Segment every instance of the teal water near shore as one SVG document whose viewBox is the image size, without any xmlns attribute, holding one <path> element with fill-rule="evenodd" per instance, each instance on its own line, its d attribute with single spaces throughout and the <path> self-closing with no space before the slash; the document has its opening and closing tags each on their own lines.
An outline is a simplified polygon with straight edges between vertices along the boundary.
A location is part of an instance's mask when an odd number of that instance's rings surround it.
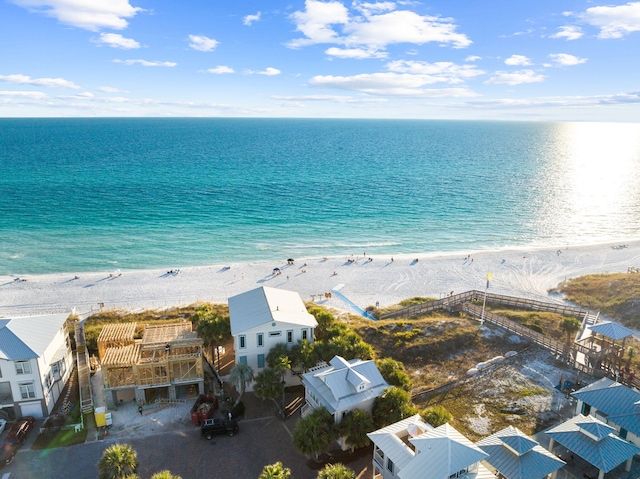
<svg viewBox="0 0 640 479">
<path fill-rule="evenodd" d="M 370 120 L 228 119 L 0 119 L 0 275 L 174 267 L 331 255 L 447 252 L 527 246 L 558 246 L 640 238 L 640 124 Z"/>
</svg>

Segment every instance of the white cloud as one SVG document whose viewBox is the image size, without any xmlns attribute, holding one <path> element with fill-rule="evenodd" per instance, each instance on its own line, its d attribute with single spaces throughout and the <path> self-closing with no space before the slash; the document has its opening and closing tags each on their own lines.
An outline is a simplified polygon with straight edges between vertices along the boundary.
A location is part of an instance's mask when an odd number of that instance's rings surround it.
<svg viewBox="0 0 640 479">
<path fill-rule="evenodd" d="M 259 10 L 256 14 L 252 15 L 246 15 L 243 19 L 243 24 L 247 26 L 251 26 L 254 22 L 259 21 L 261 17 L 261 13 Z"/>
<path fill-rule="evenodd" d="M 599 6 L 588 8 L 586 11 L 579 15 L 582 20 L 591 25 L 600 28 L 599 38 L 608 39 L 620 38 L 627 34 L 640 30 L 640 2 L 630 2 L 624 5 L 612 6 Z"/>
<path fill-rule="evenodd" d="M 129 65 L 139 64 L 146 67 L 174 67 L 178 64 L 175 62 L 170 62 L 150 61 L 139 59 L 128 59 L 126 60 L 114 59 L 113 62 L 122 64 Z"/>
<path fill-rule="evenodd" d="M 361 74 L 350 76 L 316 76 L 310 79 L 309 83 L 314 86 L 361 92 L 373 95 L 424 98 L 463 97 L 476 96 L 476 94 L 464 87 L 458 88 L 428 89 L 422 88 L 426 85 L 434 83 L 438 80 L 428 75 L 401 74 L 393 72 L 383 72 L 385 73 Z"/>
<path fill-rule="evenodd" d="M 292 96 L 281 96 L 275 95 L 270 98 L 297 102 L 308 101 L 325 101 L 343 104 L 344 103 L 378 103 L 387 102 L 387 99 L 379 98 L 359 98 L 351 96 L 335 95 L 314 95 Z"/>
<path fill-rule="evenodd" d="M 564 66 L 571 66 L 581 64 L 586 62 L 588 60 L 585 58 L 581 58 L 568 54 L 561 53 L 557 54 L 550 54 L 549 56 L 556 64 Z"/>
<path fill-rule="evenodd" d="M 464 61 L 467 62 L 474 62 L 478 61 L 482 59 L 482 57 L 473 55 L 466 57 Z"/>
<path fill-rule="evenodd" d="M 584 34 L 581 28 L 577 26 L 563 26 L 559 27 L 560 31 L 554 34 L 550 35 L 550 38 L 559 38 L 557 39 L 565 38 L 567 41 L 574 40 L 581 38 Z"/>
<path fill-rule="evenodd" d="M 126 28 L 128 24 L 128 20 L 144 9 L 130 5 L 129 0 L 10 0 L 15 4 L 35 13 L 41 13 L 47 16 L 55 18 L 61 23 L 93 31 L 97 31 L 104 28 L 119 30 Z"/>
<path fill-rule="evenodd" d="M 47 98 L 47 95 L 41 92 L 33 91 L 0 91 L 0 96 L 7 97 L 27 98 L 32 99 L 40 99 Z"/>
<path fill-rule="evenodd" d="M 138 49 L 142 45 L 133 39 L 126 38 L 119 34 L 111 33 L 101 33 L 99 38 L 91 39 L 94 43 L 107 45 L 114 48 L 127 49 Z"/>
<path fill-rule="evenodd" d="M 528 57 L 521 55 L 512 55 L 512 56 L 506 59 L 505 59 L 504 63 L 511 66 L 521 66 L 532 65 L 531 61 Z"/>
<path fill-rule="evenodd" d="M 267 67 L 264 71 L 259 71 L 254 73 L 261 75 L 272 76 L 278 75 L 282 72 L 281 71 L 275 68 L 271 67 Z"/>
<path fill-rule="evenodd" d="M 372 14 L 391 11 L 396 9 L 396 4 L 393 2 L 375 2 L 377 3 L 361 2 L 356 0 L 353 3 L 354 8 L 359 11 L 365 16 L 369 16 Z"/>
<path fill-rule="evenodd" d="M 408 73 L 414 75 L 421 75 L 422 79 L 431 83 L 442 82 L 454 84 L 462 83 L 464 78 L 470 78 L 485 74 L 485 72 L 477 69 L 475 65 L 459 65 L 452 62 L 439 62 L 431 63 L 420 61 L 413 61 L 400 60 L 391 62 L 386 65 L 388 70 L 397 73 Z"/>
<path fill-rule="evenodd" d="M 217 40 L 205 36 L 197 35 L 189 35 L 189 47 L 193 49 L 198 51 L 209 52 L 213 51 L 219 43 Z"/>
<path fill-rule="evenodd" d="M 228 74 L 235 73 L 234 69 L 230 67 L 222 65 L 220 65 L 213 68 L 207 69 L 206 72 L 214 74 Z"/>
<path fill-rule="evenodd" d="M 335 1 L 323 2 L 315 0 L 305 0 L 305 11 L 296 11 L 290 17 L 296 25 L 296 30 L 302 32 L 305 37 L 292 40 L 286 45 L 291 48 L 299 48 L 307 45 L 329 43 L 344 45 L 349 48 L 360 48 L 371 51 L 380 50 L 391 44 L 405 43 L 422 44 L 433 42 L 451 45 L 455 48 L 464 48 L 472 43 L 467 36 L 456 32 L 457 27 L 450 18 L 444 18 L 437 16 L 422 16 L 410 10 L 392 10 L 391 2 L 365 3 L 355 2 L 354 9 L 363 15 L 352 15 L 342 2 Z M 338 27 L 342 28 L 340 32 L 336 31 Z"/>
<path fill-rule="evenodd" d="M 343 48 L 331 47 L 325 51 L 325 54 L 334 57 L 346 59 L 357 59 L 380 58 L 388 58 L 388 53 L 383 51 L 369 50 L 362 49 L 358 48 Z"/>
<path fill-rule="evenodd" d="M 469 107 L 487 109 L 539 108 L 576 108 L 631 103 L 640 103 L 640 91 L 634 91 L 632 92 L 606 95 L 586 96 L 552 97 L 547 97 L 524 99 L 514 99 L 508 98 L 504 99 L 484 100 L 470 100 L 458 105 L 460 107 Z"/>
<path fill-rule="evenodd" d="M 11 75 L 0 75 L 0 81 L 17 84 L 20 84 L 49 87 L 55 87 L 75 89 L 79 89 L 81 88 L 72 82 L 61 78 L 41 78 L 33 79 L 28 76 L 20 74 L 15 74 Z"/>
<path fill-rule="evenodd" d="M 544 82 L 545 76 L 538 74 L 532 70 L 526 69 L 514 72 L 505 72 L 501 71 L 495 72 L 494 76 L 485 82 L 485 84 L 501 84 L 512 85 L 510 86 L 526 83 Z"/>
<path fill-rule="evenodd" d="M 110 93 L 116 93 L 121 92 L 121 90 L 117 88 L 105 86 L 100 86 L 102 87 L 98 87 L 97 89 L 103 92 Z"/>
</svg>

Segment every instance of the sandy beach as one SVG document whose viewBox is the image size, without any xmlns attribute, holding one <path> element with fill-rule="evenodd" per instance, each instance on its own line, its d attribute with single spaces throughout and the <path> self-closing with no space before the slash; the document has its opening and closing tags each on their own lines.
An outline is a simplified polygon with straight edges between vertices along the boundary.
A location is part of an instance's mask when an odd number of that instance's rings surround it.
<svg viewBox="0 0 640 479">
<path fill-rule="evenodd" d="M 329 258 L 295 258 L 294 265 L 289 265 L 286 258 L 279 262 L 233 263 L 198 267 L 182 268 L 178 265 L 167 270 L 106 271 L 91 273 L 68 273 L 24 276 L 18 280 L 13 276 L 0 276 L 0 316 L 23 316 L 75 310 L 81 316 L 101 308 L 134 310 L 143 309 L 157 309 L 203 301 L 226 303 L 229 297 L 263 285 L 297 291 L 306 302 L 312 300 L 338 310 L 356 312 L 355 306 L 361 308 L 378 303 L 382 308 L 413 296 L 441 297 L 447 294 L 485 288 L 488 271 L 493 277 L 490 286 L 490 292 L 558 302 L 563 300 L 557 296 L 549 295 L 547 291 L 566 279 L 592 273 L 626 272 L 630 266 L 640 267 L 640 241 L 537 249 L 531 248 L 455 253 L 451 254 L 369 255 L 362 251 Z M 341 294 L 326 298 L 324 294 L 330 292 L 337 287 Z M 280 268 L 280 274 L 274 274 L 274 268 Z"/>
</svg>

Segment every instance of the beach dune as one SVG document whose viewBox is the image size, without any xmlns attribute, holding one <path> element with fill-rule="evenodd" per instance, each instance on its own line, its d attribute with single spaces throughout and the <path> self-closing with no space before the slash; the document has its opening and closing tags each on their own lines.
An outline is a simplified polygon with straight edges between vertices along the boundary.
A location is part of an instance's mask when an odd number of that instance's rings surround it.
<svg viewBox="0 0 640 479">
<path fill-rule="evenodd" d="M 551 248 L 527 248 L 439 254 L 366 255 L 362 252 L 327 258 L 296 258 L 292 265 L 286 256 L 276 262 L 237 263 L 166 270 L 133 270 L 37 275 L 26 275 L 18 282 L 15 276 L 0 276 L 0 316 L 17 316 L 72 311 L 84 315 L 101 308 L 134 310 L 167 308 L 202 301 L 225 303 L 229 297 L 263 285 L 297 291 L 304 301 L 314 301 L 338 310 L 356 312 L 355 306 L 362 309 L 377 303 L 382 307 L 416 296 L 440 298 L 448 294 L 486 288 L 487 272 L 491 272 L 490 292 L 549 301 L 563 301 L 556 295 L 549 295 L 548 291 L 566 279 L 592 273 L 627 272 L 629 267 L 640 267 L 640 241 Z M 338 287 L 341 294 L 325 295 Z M 280 274 L 274 274 L 274 268 L 279 268 Z"/>
</svg>

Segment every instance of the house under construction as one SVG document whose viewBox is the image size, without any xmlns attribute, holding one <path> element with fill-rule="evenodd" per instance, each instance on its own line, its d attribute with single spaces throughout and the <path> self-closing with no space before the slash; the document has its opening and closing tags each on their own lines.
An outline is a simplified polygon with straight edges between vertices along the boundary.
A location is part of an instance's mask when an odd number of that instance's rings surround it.
<svg viewBox="0 0 640 479">
<path fill-rule="evenodd" d="M 140 329 L 135 323 L 108 324 L 102 330 L 97 341 L 103 376 L 105 395 L 108 407 L 114 408 L 118 403 L 133 400 L 152 402 L 158 399 L 173 399 L 189 397 L 204 393 L 204 376 L 202 362 L 202 349 L 203 341 L 192 328 L 190 321 L 181 323 L 152 326 L 143 326 L 142 339 L 135 339 L 136 331 Z"/>
</svg>

